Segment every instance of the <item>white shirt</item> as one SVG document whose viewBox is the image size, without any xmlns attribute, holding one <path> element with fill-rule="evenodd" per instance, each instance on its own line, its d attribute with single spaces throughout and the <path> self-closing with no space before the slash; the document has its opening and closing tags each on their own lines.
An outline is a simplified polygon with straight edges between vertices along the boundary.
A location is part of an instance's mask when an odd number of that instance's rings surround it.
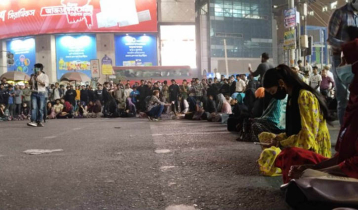
<svg viewBox="0 0 358 210">
<path fill-rule="evenodd" d="M 241 79 L 236 82 L 236 87 L 235 91 L 238 92 L 243 92 L 246 86 L 245 82 Z"/>
<path fill-rule="evenodd" d="M 125 100 L 131 95 L 129 94 L 133 91 L 130 87 L 129 89 L 125 89 L 124 92 L 124 96 Z"/>
<path fill-rule="evenodd" d="M 40 82 L 45 84 L 45 86 L 43 86 L 39 84 L 38 83 L 37 90 L 35 90 L 35 83 L 32 84 L 32 90 L 35 91 L 41 92 L 45 92 L 47 91 L 46 88 L 49 84 L 49 79 L 47 75 L 42 73 L 40 73 L 37 77 L 37 78 Z M 33 81 L 33 82 L 37 82 L 35 81 L 37 80 Z"/>
<path fill-rule="evenodd" d="M 55 88 L 53 92 L 54 93 L 53 100 L 56 100 L 61 98 L 60 95 L 60 93 L 59 88 Z"/>
<path fill-rule="evenodd" d="M 322 79 L 321 75 L 317 74 L 318 75 L 311 75 L 310 78 L 311 87 L 315 89 L 319 84 L 320 81 L 321 83 Z M 317 90 L 319 91 L 320 90 L 319 86 Z"/>
</svg>

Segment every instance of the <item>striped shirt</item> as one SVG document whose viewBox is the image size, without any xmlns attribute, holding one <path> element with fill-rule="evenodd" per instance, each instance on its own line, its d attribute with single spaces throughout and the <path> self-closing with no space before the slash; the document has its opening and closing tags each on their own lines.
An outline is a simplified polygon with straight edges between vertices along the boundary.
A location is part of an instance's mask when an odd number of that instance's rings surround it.
<svg viewBox="0 0 358 210">
<path fill-rule="evenodd" d="M 341 45 L 350 39 L 349 38 L 347 31 L 346 33 L 346 28 L 349 26 L 357 26 L 358 20 L 358 15 L 355 14 L 352 6 L 349 2 L 346 5 L 336 10 L 335 11 L 331 16 L 328 28 L 328 43 L 332 46 L 333 50 L 340 51 L 341 49 Z"/>
</svg>

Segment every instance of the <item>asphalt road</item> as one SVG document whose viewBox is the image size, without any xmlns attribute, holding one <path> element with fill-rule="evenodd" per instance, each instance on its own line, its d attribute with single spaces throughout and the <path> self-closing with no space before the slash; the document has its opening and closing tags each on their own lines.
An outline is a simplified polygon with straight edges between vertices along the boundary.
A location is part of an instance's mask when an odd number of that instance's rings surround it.
<svg viewBox="0 0 358 210">
<path fill-rule="evenodd" d="M 42 128 L 27 127 L 25 121 L 7 122 L 0 122 L 0 209 L 150 209 L 157 210 L 232 209 L 255 210 L 266 209 L 283 210 L 288 209 L 279 188 L 281 181 L 280 177 L 264 177 L 260 175 L 256 163 L 260 153 L 260 147 L 251 143 L 235 142 L 237 136 L 226 131 L 226 127 L 221 124 L 180 120 L 171 120 L 156 122 L 138 119 L 83 119 L 51 120 Z M 29 155 L 23 152 L 30 149 L 64 150 L 46 154 Z"/>
</svg>

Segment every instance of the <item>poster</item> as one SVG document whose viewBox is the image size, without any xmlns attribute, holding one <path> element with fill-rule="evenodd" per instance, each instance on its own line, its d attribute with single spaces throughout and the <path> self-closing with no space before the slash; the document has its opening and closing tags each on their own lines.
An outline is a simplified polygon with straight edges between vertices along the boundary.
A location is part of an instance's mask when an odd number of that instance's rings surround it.
<svg viewBox="0 0 358 210">
<path fill-rule="evenodd" d="M 99 60 L 97 59 L 92 59 L 90 62 L 90 66 L 91 70 L 92 78 L 99 78 L 100 76 L 100 71 Z"/>
<path fill-rule="evenodd" d="M 0 0 L 0 39 L 23 36 L 43 34 L 68 33 L 108 32 L 157 32 L 157 5 L 156 0 L 62 0 L 42 0 L 38 1 L 20 0 L 15 1 L 11 0 Z"/>
<path fill-rule="evenodd" d="M 33 38 L 27 38 L 23 39 L 19 39 L 13 40 L 7 42 L 7 51 L 8 51 L 14 54 L 14 65 L 10 66 L 7 67 L 8 71 L 18 71 L 23 72 L 29 75 L 33 74 L 33 67 L 36 61 L 36 56 L 35 39 Z"/>
<path fill-rule="evenodd" d="M 113 75 L 114 73 L 113 66 L 113 62 L 111 58 L 106 55 L 102 58 L 101 64 L 102 70 L 102 74 L 105 75 Z"/>
<path fill-rule="evenodd" d="M 96 51 L 97 53 L 96 46 L 96 42 L 95 35 L 72 35 L 74 36 L 66 35 L 61 36 L 56 36 L 56 48 L 57 78 L 60 79 L 65 73 L 72 72 L 80 72 L 84 73 L 91 78 L 91 74 L 90 61 L 97 58 Z"/>
<path fill-rule="evenodd" d="M 156 36 L 152 35 L 116 35 L 115 38 L 115 57 L 116 66 L 157 66 L 157 45 Z"/>
<path fill-rule="evenodd" d="M 291 30 L 284 33 L 284 50 L 287 50 L 296 49 L 296 32 L 295 30 Z"/>
<path fill-rule="evenodd" d="M 296 14 L 296 10 L 294 7 L 293 9 L 285 10 L 284 13 L 284 24 L 285 28 L 297 27 L 296 26 L 296 20 L 297 20 L 296 16 L 297 12 Z"/>
</svg>

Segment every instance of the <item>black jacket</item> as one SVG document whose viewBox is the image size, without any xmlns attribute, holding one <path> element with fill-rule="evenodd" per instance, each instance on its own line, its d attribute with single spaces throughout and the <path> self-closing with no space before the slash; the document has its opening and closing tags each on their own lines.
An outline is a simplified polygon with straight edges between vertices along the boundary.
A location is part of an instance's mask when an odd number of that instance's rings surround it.
<svg viewBox="0 0 358 210">
<path fill-rule="evenodd" d="M 8 104 L 9 92 L 7 89 L 2 89 L 4 90 L 0 90 L 0 104 L 8 105 L 6 104 Z"/>
<path fill-rule="evenodd" d="M 211 95 L 211 97 L 212 95 L 215 101 L 217 98 L 218 93 L 219 95 L 219 90 L 217 85 L 213 84 L 209 85 L 209 87 L 207 91 L 207 96 Z"/>
<path fill-rule="evenodd" d="M 99 100 L 102 104 L 103 102 L 103 90 L 95 90 L 94 92 L 95 100 Z"/>
<path fill-rule="evenodd" d="M 169 86 L 169 93 L 170 101 L 174 101 L 179 99 L 178 98 L 180 91 L 179 86 L 175 84 L 175 85 L 173 84 Z"/>
<path fill-rule="evenodd" d="M 214 100 L 210 100 L 210 98 L 207 103 L 207 106 L 205 110 L 207 112 L 212 113 L 216 112 L 215 113 L 217 112 L 216 104 Z"/>
<path fill-rule="evenodd" d="M 66 91 L 65 100 L 71 103 L 72 105 L 75 104 L 75 99 L 77 95 L 76 91 L 74 90 L 70 90 L 72 89 Z"/>
<path fill-rule="evenodd" d="M 80 93 L 80 100 L 83 101 L 87 102 L 89 99 L 89 97 L 88 90 L 84 89 L 86 90 L 81 90 Z"/>
<path fill-rule="evenodd" d="M 224 96 L 230 94 L 228 95 L 233 95 L 231 94 L 230 93 L 230 88 L 229 84 L 224 84 L 221 86 L 220 93 L 222 93 Z"/>
<path fill-rule="evenodd" d="M 95 92 L 92 90 L 88 90 L 88 97 L 89 101 L 94 101 L 95 99 Z"/>
</svg>

